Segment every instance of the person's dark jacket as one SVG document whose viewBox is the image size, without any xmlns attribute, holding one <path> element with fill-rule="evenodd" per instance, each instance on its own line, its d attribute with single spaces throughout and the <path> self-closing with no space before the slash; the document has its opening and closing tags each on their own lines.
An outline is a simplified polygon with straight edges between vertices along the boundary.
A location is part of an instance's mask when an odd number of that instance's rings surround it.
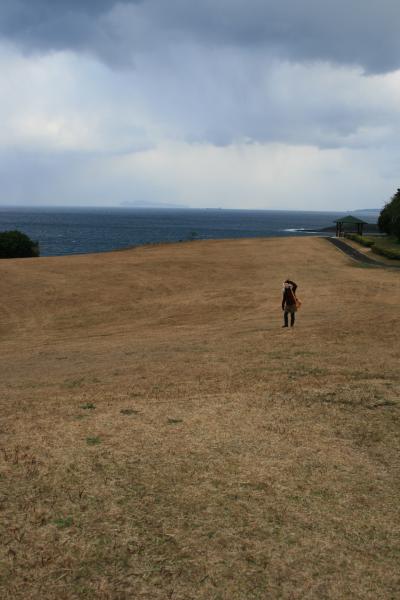
<svg viewBox="0 0 400 600">
<path fill-rule="evenodd" d="M 291 287 L 285 288 L 283 293 L 282 302 L 282 310 L 284 310 L 286 304 L 287 305 L 292 306 L 296 304 L 296 300 L 295 293 L 296 295 L 297 284 L 294 282 L 290 280 L 286 280 L 285 283 L 287 283 L 291 285 Z"/>
</svg>

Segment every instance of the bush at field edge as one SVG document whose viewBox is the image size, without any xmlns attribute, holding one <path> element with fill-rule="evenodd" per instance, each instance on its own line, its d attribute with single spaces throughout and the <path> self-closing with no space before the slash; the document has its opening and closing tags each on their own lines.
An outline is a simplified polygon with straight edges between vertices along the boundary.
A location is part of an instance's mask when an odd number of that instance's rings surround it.
<svg viewBox="0 0 400 600">
<path fill-rule="evenodd" d="M 0 258 L 6 259 L 9 258 L 16 258 L 35 257 L 39 256 L 39 244 L 33 241 L 25 234 L 17 230 L 8 231 L 0 232 Z"/>
</svg>

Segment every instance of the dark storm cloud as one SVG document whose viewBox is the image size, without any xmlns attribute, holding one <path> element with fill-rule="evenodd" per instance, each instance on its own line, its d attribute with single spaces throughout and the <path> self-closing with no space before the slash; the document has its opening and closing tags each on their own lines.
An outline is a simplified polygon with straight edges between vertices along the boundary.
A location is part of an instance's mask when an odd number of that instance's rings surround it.
<svg viewBox="0 0 400 600">
<path fill-rule="evenodd" d="M 296 60 L 309 59 L 358 64 L 371 71 L 386 71 L 400 67 L 400 40 L 398 34 L 398 27 L 400 20 L 400 3 L 396 0 L 219 0 L 206 0 L 196 3 L 189 3 L 184 0 L 176 0 L 166 3 L 149 1 L 148 7 L 152 9 L 152 18 L 157 18 L 170 27 L 189 31 L 194 35 L 219 43 L 262 46 L 282 55 Z"/>
<path fill-rule="evenodd" d="M 116 3 L 112 0 L 100 0 L 95 3 L 91 2 L 87 3 L 81 2 L 77 0 L 66 1 L 36 0 L 29 1 L 25 0 L 3 0 L 0 6 L 0 26 L 1 30 L 4 35 L 21 39 L 30 35 L 34 38 L 40 37 L 39 33 L 41 28 L 46 28 L 49 32 L 52 26 L 63 19 L 68 15 L 85 15 L 95 17 L 111 7 Z"/>
<path fill-rule="evenodd" d="M 114 0 L 2 0 L 0 7 L 0 36 L 21 46 L 24 50 L 33 51 L 42 51 L 72 49 L 72 50 L 91 49 L 96 53 L 100 50 L 101 34 L 98 29 L 98 19 L 111 10 L 116 3 Z M 132 5 L 135 0 L 128 0 Z M 121 5 L 125 0 L 120 0 Z"/>
<path fill-rule="evenodd" d="M 273 55 L 297 61 L 308 60 L 320 60 L 346 64 L 358 64 L 370 72 L 383 72 L 400 68 L 400 37 L 397 32 L 400 19 L 400 3 L 396 0 L 279 0 L 203 0 L 199 2 L 184 0 L 123 0 L 119 2 L 112 0 L 3 0 L 0 7 L 0 35 L 30 50 L 70 49 L 75 50 L 86 49 L 106 60 L 123 63 L 129 61 L 146 44 L 157 50 L 180 39 L 192 39 L 201 44 L 244 46 L 257 47 Z"/>
</svg>

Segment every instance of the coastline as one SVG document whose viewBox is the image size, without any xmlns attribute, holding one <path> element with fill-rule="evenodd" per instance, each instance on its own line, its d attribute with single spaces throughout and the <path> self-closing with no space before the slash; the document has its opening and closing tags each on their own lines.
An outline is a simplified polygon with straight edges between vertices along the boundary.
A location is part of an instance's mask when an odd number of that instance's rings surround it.
<svg viewBox="0 0 400 600">
<path fill-rule="evenodd" d="M 337 217 L 337 213 L 289 211 L 169 210 L 100 210 L 54 210 L 34 210 L 0 211 L 0 230 L 20 229 L 33 240 L 39 240 L 42 256 L 67 255 L 98 252 L 105 252 L 155 243 L 183 242 L 195 239 L 218 239 L 305 236 L 330 235 L 329 227 L 325 232 L 326 225 Z"/>
</svg>

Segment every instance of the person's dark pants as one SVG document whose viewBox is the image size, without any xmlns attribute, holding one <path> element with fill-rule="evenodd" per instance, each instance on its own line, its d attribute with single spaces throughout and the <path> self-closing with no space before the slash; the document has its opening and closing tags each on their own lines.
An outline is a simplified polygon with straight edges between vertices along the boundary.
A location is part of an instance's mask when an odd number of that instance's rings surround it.
<svg viewBox="0 0 400 600">
<path fill-rule="evenodd" d="M 288 323 L 289 311 L 284 310 L 284 326 L 287 327 L 288 327 Z M 291 321 L 290 325 L 293 326 L 294 326 L 295 320 L 295 312 L 290 312 L 291 317 Z"/>
</svg>

